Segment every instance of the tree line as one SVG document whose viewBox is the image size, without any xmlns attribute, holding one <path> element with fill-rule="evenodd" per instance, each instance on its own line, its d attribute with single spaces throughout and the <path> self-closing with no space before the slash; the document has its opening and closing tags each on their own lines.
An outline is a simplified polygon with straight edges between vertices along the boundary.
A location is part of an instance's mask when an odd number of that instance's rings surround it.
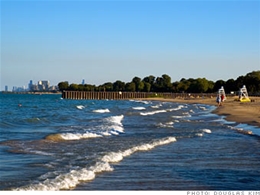
<svg viewBox="0 0 260 195">
<path fill-rule="evenodd" d="M 158 92 L 187 93 L 215 93 L 223 86 L 226 93 L 235 92 L 239 91 L 242 86 L 245 85 L 249 94 L 260 94 L 260 71 L 253 71 L 243 76 L 239 76 L 236 80 L 232 79 L 228 79 L 227 81 L 222 80 L 218 80 L 214 82 L 205 78 L 199 78 L 195 79 L 191 78 L 187 79 L 183 78 L 179 81 L 172 82 L 170 75 L 164 74 L 160 77 L 156 77 L 152 75 L 147 76 L 142 79 L 136 76 L 129 82 L 125 82 L 118 80 L 114 82 L 107 82 L 101 85 L 97 86 L 89 84 L 70 84 L 66 81 L 60 82 L 58 85 L 60 91 L 66 90 L 79 91 L 117 91 L 140 92 Z"/>
</svg>

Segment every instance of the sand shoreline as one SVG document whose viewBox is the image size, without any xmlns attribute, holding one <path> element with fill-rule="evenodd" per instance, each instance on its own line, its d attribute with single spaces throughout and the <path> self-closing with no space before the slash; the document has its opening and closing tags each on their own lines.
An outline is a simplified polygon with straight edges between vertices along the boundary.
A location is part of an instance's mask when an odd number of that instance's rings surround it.
<svg viewBox="0 0 260 195">
<path fill-rule="evenodd" d="M 226 101 L 223 102 L 223 105 L 218 107 L 215 98 L 192 98 L 188 99 L 178 98 L 173 99 L 155 98 L 148 98 L 144 100 L 164 101 L 180 103 L 195 104 L 201 104 L 214 105 L 217 107 L 216 108 L 212 113 L 224 116 L 227 121 L 231 121 L 239 123 L 245 123 L 254 126 L 260 127 L 260 97 L 255 97 L 249 98 L 255 101 L 253 102 L 243 102 L 233 101 L 238 97 L 228 97 Z"/>
</svg>

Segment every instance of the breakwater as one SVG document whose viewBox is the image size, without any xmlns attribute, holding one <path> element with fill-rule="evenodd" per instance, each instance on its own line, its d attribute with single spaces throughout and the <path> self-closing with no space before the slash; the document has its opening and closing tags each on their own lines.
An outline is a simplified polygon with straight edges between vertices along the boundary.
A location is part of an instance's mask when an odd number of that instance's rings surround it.
<svg viewBox="0 0 260 195">
<path fill-rule="evenodd" d="M 200 97 L 201 98 L 205 97 L 210 98 L 215 98 L 216 94 L 210 93 L 211 94 L 205 93 L 198 93 L 194 94 L 186 93 L 165 93 L 145 92 L 123 92 L 119 91 L 115 92 L 111 92 L 83 91 L 63 91 L 62 94 L 62 98 L 65 99 L 95 99 L 99 100 L 104 99 L 133 99 L 152 98 L 156 98 L 154 97 L 163 98 L 196 98 Z"/>
</svg>

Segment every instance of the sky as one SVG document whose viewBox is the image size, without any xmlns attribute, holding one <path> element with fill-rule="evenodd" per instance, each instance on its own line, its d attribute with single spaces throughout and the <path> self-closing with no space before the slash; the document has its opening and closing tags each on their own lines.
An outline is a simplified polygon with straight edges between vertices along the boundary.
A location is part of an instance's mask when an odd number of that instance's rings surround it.
<svg viewBox="0 0 260 195">
<path fill-rule="evenodd" d="M 151 75 L 159 77 L 165 74 L 169 75 L 173 82 L 186 78 L 205 78 L 212 81 L 234 79 L 253 71 L 260 70 L 260 1 L 237 1 L 233 0 L 227 1 L 223 0 L 215 1 L 179 1 L 175 0 L 169 1 L 91 1 L 83 0 L 73 1 L 65 0 L 47 1 L 1 0 L 1 91 L 7 85 L 10 91 L 15 86 L 27 86 L 31 79 L 35 84 L 40 80 L 49 80 L 52 85 L 56 85 L 60 82 L 65 81 L 78 84 L 84 79 L 85 83 L 97 85 L 118 80 L 129 83 L 135 76 L 142 78 Z"/>
</svg>

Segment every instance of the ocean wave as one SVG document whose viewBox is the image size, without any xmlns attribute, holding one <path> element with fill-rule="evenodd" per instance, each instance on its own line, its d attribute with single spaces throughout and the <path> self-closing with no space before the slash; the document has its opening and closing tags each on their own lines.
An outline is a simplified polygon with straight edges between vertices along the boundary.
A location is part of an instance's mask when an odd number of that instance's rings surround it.
<svg viewBox="0 0 260 195">
<path fill-rule="evenodd" d="M 54 191 L 72 189 L 76 187 L 80 182 L 85 181 L 90 181 L 96 178 L 96 173 L 98 173 L 108 171 L 113 171 L 113 169 L 108 163 L 102 162 L 97 162 L 96 164 L 88 169 L 87 168 L 83 168 L 78 170 L 71 170 L 70 172 L 58 175 L 58 176 L 53 179 L 47 179 L 41 183 L 29 185 L 21 188 L 13 189 L 16 191 Z"/>
<path fill-rule="evenodd" d="M 210 129 L 202 129 L 202 131 L 209 134 L 212 133 Z"/>
<path fill-rule="evenodd" d="M 100 113 L 109 113 L 111 111 L 108 109 L 96 109 L 98 110 L 93 110 L 93 112 Z"/>
<path fill-rule="evenodd" d="M 87 132 L 85 133 L 81 133 L 83 134 L 77 133 L 66 133 L 54 134 L 50 135 L 45 138 L 47 140 L 55 141 L 68 140 L 75 140 L 91 138 L 101 137 L 103 136 L 95 133 Z"/>
<path fill-rule="evenodd" d="M 181 114 L 184 114 L 182 115 L 176 115 L 171 117 L 173 118 L 180 119 L 184 118 L 188 118 L 192 116 L 188 113 L 190 112 L 185 112 Z"/>
<path fill-rule="evenodd" d="M 173 128 L 173 126 L 174 122 L 161 123 L 161 122 L 156 125 L 159 127 L 164 127 L 169 128 Z"/>
<path fill-rule="evenodd" d="M 208 110 L 207 108 L 203 106 L 199 106 L 200 109 L 205 111 Z"/>
<path fill-rule="evenodd" d="M 175 137 L 167 137 L 165 138 L 160 139 L 150 142 L 152 143 L 143 144 L 136 146 L 133 147 L 124 151 L 118 152 L 112 152 L 106 155 L 102 158 L 102 161 L 110 163 L 118 162 L 122 160 L 124 159 L 122 158 L 129 156 L 134 153 L 140 151 L 147 151 L 152 149 L 158 146 L 168 144 L 177 141 Z"/>
<path fill-rule="evenodd" d="M 145 110 L 147 108 L 143 107 L 132 107 L 132 109 L 137 110 Z"/>
<path fill-rule="evenodd" d="M 145 116 L 150 115 L 154 115 L 155 114 L 167 112 L 166 110 L 158 110 L 156 111 L 146 112 L 142 112 L 139 114 Z"/>
<path fill-rule="evenodd" d="M 148 112 L 142 112 L 139 114 L 145 116 L 148 115 L 152 115 L 165 112 L 170 112 L 179 110 L 183 108 L 185 106 L 181 105 L 177 106 L 179 107 L 173 108 L 172 108 L 164 110 L 159 110 Z"/>
<path fill-rule="evenodd" d="M 174 108 L 168 109 L 166 110 L 171 112 L 172 111 L 176 111 L 181 109 L 185 107 L 182 105 L 180 105 L 176 108 Z"/>
<path fill-rule="evenodd" d="M 201 137 L 205 134 L 202 133 L 196 133 L 196 136 Z"/>
<path fill-rule="evenodd" d="M 47 140 L 54 141 L 74 140 L 86 139 L 91 138 L 96 138 L 106 136 L 115 135 L 119 135 L 120 133 L 124 133 L 124 128 L 122 122 L 124 115 L 121 115 L 117 116 L 113 116 L 103 119 L 103 123 L 95 127 L 94 128 L 84 132 L 84 133 L 75 132 L 61 133 L 48 135 L 45 139 Z"/>
<path fill-rule="evenodd" d="M 107 121 L 115 124 L 122 125 L 122 121 L 124 117 L 124 115 L 119 115 L 117 116 L 112 116 L 105 119 Z"/>
<path fill-rule="evenodd" d="M 130 100 L 128 101 L 133 101 L 137 103 L 147 104 L 151 104 L 151 102 L 150 101 L 136 100 Z"/>
<path fill-rule="evenodd" d="M 143 151 L 147 151 L 152 149 L 158 146 L 165 145 L 177 141 L 175 137 L 167 137 L 161 139 L 155 140 L 150 143 L 142 144 L 128 149 L 123 151 L 113 152 L 108 153 L 101 157 L 95 165 L 88 168 L 84 168 L 73 170 L 71 170 L 67 173 L 60 174 L 54 178 L 50 179 L 46 178 L 44 181 L 37 184 L 33 184 L 26 186 L 14 189 L 12 190 L 19 191 L 52 191 L 72 189 L 82 182 L 90 181 L 95 179 L 97 173 L 112 171 L 115 169 L 108 163 L 113 163 L 122 161 L 126 157 L 136 152 Z M 50 173 L 46 175 L 50 175 Z M 39 177 L 42 178 L 44 177 Z"/>
<path fill-rule="evenodd" d="M 83 109 L 86 108 L 82 105 L 77 105 L 76 108 L 79 109 Z"/>
<path fill-rule="evenodd" d="M 229 126 L 227 127 L 238 132 L 239 133 L 245 134 L 248 135 L 254 135 L 254 134 L 252 130 L 247 130 L 238 125 L 239 126 L 232 127 L 234 126 Z"/>
<path fill-rule="evenodd" d="M 195 135 L 199 137 L 205 136 L 204 135 L 204 133 L 210 134 L 213 132 L 209 129 L 203 129 L 199 130 L 202 131 L 195 134 Z"/>
<path fill-rule="evenodd" d="M 158 108 L 162 106 L 162 104 L 157 104 L 159 105 L 154 105 L 150 107 L 152 108 Z"/>
</svg>

